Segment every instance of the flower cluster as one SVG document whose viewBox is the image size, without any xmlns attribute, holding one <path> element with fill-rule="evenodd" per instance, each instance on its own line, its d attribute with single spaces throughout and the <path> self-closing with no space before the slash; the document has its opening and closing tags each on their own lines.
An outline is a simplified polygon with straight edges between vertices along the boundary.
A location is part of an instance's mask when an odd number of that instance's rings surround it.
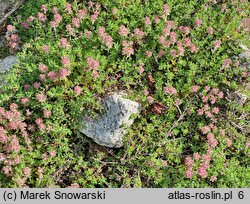
<svg viewBox="0 0 250 204">
<path fill-rule="evenodd" d="M 6 36 L 7 44 L 8 48 L 9 46 L 10 53 L 15 54 L 20 48 L 20 46 L 21 40 L 19 36 L 16 32 L 17 32 L 16 28 L 12 25 L 7 25 L 7 32 L 5 38 Z"/>
<path fill-rule="evenodd" d="M 123 46 L 122 50 L 122 54 L 127 56 L 128 57 L 129 57 L 134 54 L 133 43 L 132 41 L 122 41 L 122 46 Z"/>
<path fill-rule="evenodd" d="M 108 35 L 105 31 L 105 28 L 101 26 L 100 28 L 99 26 L 98 33 L 98 34 L 102 42 L 110 49 L 113 45 L 113 40 L 112 36 Z"/>
</svg>

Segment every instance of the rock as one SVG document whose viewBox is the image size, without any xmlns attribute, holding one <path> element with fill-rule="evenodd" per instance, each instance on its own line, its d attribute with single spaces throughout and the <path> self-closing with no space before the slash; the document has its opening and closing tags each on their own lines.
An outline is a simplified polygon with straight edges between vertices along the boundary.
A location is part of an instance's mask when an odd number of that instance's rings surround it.
<svg viewBox="0 0 250 204">
<path fill-rule="evenodd" d="M 5 22 L 7 18 L 25 2 L 25 0 L 0 0 L 0 25 L 4 22 Z"/>
<path fill-rule="evenodd" d="M 131 126 L 134 121 L 130 116 L 133 114 L 138 114 L 140 111 L 140 104 L 134 101 L 123 98 L 124 94 L 120 93 L 115 94 L 107 97 L 104 101 L 103 106 L 106 111 L 106 113 L 97 117 L 97 119 L 91 119 L 85 116 L 81 123 L 80 132 L 93 139 L 97 143 L 101 145 L 109 147 L 118 148 L 123 146 L 123 138 L 127 132 L 125 128 L 127 126 Z"/>
<path fill-rule="evenodd" d="M 5 58 L 1 61 L 0 62 L 0 73 L 7 71 L 9 71 L 13 66 L 13 65 L 17 63 L 17 57 L 13 55 L 11 55 Z"/>
<path fill-rule="evenodd" d="M 6 12 L 10 7 L 11 5 L 11 1 L 9 0 L 0 0 L 0 18 L 2 18 Z"/>
</svg>

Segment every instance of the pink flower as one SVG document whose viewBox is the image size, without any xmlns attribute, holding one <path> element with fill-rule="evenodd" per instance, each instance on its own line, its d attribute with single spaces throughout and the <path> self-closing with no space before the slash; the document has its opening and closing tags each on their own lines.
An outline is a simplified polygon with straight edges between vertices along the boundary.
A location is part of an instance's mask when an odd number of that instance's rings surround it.
<svg viewBox="0 0 250 204">
<path fill-rule="evenodd" d="M 27 91 L 30 87 L 30 85 L 29 84 L 25 84 L 24 87 L 24 91 Z"/>
<path fill-rule="evenodd" d="M 197 111 L 197 115 L 200 115 L 198 116 L 203 115 L 204 111 L 203 113 L 203 109 L 198 109 Z"/>
<path fill-rule="evenodd" d="M 47 13 L 48 9 L 47 9 L 46 5 L 42 5 L 41 7 L 41 11 L 44 11 L 42 12 Z"/>
<path fill-rule="evenodd" d="M 158 54 L 158 58 L 161 58 L 165 53 L 165 51 L 164 50 L 160 50 Z"/>
<path fill-rule="evenodd" d="M 196 19 L 195 21 L 195 25 L 198 27 L 202 25 L 202 20 L 200 19 Z"/>
<path fill-rule="evenodd" d="M 30 27 L 27 21 L 23 21 L 21 24 L 22 27 L 27 29 L 31 28 Z"/>
<path fill-rule="evenodd" d="M 158 41 L 160 45 L 161 44 L 164 44 L 165 40 L 165 37 L 164 36 L 160 36 Z"/>
<path fill-rule="evenodd" d="M 179 28 L 181 32 L 185 34 L 189 34 L 191 30 L 189 27 L 185 26 L 180 26 Z"/>
<path fill-rule="evenodd" d="M 39 125 L 38 126 L 39 131 L 40 130 L 44 130 L 45 129 L 45 125 L 43 123 Z"/>
<path fill-rule="evenodd" d="M 191 179 L 193 176 L 193 170 L 191 169 L 187 169 L 185 172 L 185 177 Z"/>
<path fill-rule="evenodd" d="M 232 144 L 232 140 L 231 139 L 227 139 L 227 145 L 229 148 Z"/>
<path fill-rule="evenodd" d="M 72 12 L 72 5 L 70 3 L 66 3 L 66 9 L 70 15 Z"/>
<path fill-rule="evenodd" d="M 218 94 L 219 89 L 217 88 L 213 88 L 211 92 L 213 94 Z"/>
<path fill-rule="evenodd" d="M 207 30 L 207 33 L 212 35 L 214 33 L 214 29 L 211 27 L 210 26 Z"/>
<path fill-rule="evenodd" d="M 91 36 L 91 31 L 87 30 L 84 32 L 84 36 L 89 39 Z"/>
<path fill-rule="evenodd" d="M 75 86 L 74 88 L 74 92 L 78 95 L 80 95 L 82 92 L 82 90 L 80 86 Z"/>
<path fill-rule="evenodd" d="M 146 56 L 150 58 L 151 56 L 152 58 L 152 51 L 147 50 L 145 54 Z"/>
<path fill-rule="evenodd" d="M 192 167 L 193 166 L 193 162 L 192 157 L 189 156 L 185 158 L 185 165 L 188 167 Z"/>
<path fill-rule="evenodd" d="M 196 45 L 191 44 L 190 47 L 190 52 L 192 53 L 196 53 L 200 50 L 199 49 Z"/>
<path fill-rule="evenodd" d="M 129 33 L 130 32 L 128 28 L 127 28 L 123 25 L 121 26 L 120 26 L 119 30 L 119 34 L 122 36 L 127 36 Z"/>
<path fill-rule="evenodd" d="M 48 67 L 44 64 L 39 64 L 39 71 L 42 73 L 44 73 L 48 71 Z"/>
<path fill-rule="evenodd" d="M 45 81 L 46 77 L 46 75 L 44 74 L 40 74 L 39 77 L 40 82 L 41 81 Z"/>
<path fill-rule="evenodd" d="M 144 69 L 142 65 L 140 65 L 139 68 L 139 72 L 141 75 L 144 71 Z"/>
<path fill-rule="evenodd" d="M 134 31 L 134 35 L 138 38 L 141 39 L 144 35 L 145 33 L 138 28 L 137 27 Z"/>
<path fill-rule="evenodd" d="M 213 109 L 213 113 L 218 114 L 219 112 L 219 108 L 218 107 L 214 107 Z"/>
<path fill-rule="evenodd" d="M 40 82 L 35 82 L 34 84 L 34 88 L 37 89 L 40 87 Z"/>
<path fill-rule="evenodd" d="M 161 41 L 163 41 L 161 44 L 163 44 L 164 41 L 166 37 L 170 35 L 171 31 L 170 33 L 170 29 L 172 28 L 166 27 L 163 29 L 163 33 L 161 34 L 164 34 L 160 37 L 162 38 Z"/>
<path fill-rule="evenodd" d="M 97 70 L 93 70 L 92 73 L 92 77 L 94 78 L 98 78 L 99 76 L 99 74 Z"/>
<path fill-rule="evenodd" d="M 173 57 L 177 57 L 178 55 L 176 50 L 170 50 L 170 55 Z"/>
<path fill-rule="evenodd" d="M 203 126 L 201 129 L 202 133 L 205 134 L 209 133 L 210 131 L 210 127 L 208 126 Z"/>
<path fill-rule="evenodd" d="M 219 92 L 217 96 L 218 96 L 219 99 L 223 98 L 223 94 L 224 96 L 223 92 Z"/>
<path fill-rule="evenodd" d="M 184 53 L 185 51 L 183 47 L 178 47 L 179 54 L 178 52 L 179 56 L 184 56 Z"/>
<path fill-rule="evenodd" d="M 22 104 L 25 105 L 29 102 L 29 98 L 25 97 L 27 98 L 22 98 L 21 101 Z"/>
<path fill-rule="evenodd" d="M 12 135 L 10 139 L 10 141 L 4 148 L 5 151 L 9 153 L 12 152 L 19 151 L 20 149 L 19 141 L 16 135 Z"/>
<path fill-rule="evenodd" d="M 153 103 L 154 101 L 153 97 L 151 96 L 147 96 L 147 99 L 149 103 Z"/>
<path fill-rule="evenodd" d="M 52 9 L 52 11 L 55 15 L 56 14 L 58 13 L 58 9 L 55 5 Z"/>
<path fill-rule="evenodd" d="M 7 25 L 7 31 L 10 32 L 14 32 L 16 30 L 14 26 L 12 25 Z"/>
<path fill-rule="evenodd" d="M 192 86 L 192 92 L 195 93 L 198 91 L 199 87 L 197 85 L 193 85 L 195 86 Z"/>
<path fill-rule="evenodd" d="M 151 24 L 150 18 L 149 17 L 145 17 L 144 23 L 146 27 L 147 26 Z"/>
<path fill-rule="evenodd" d="M 87 63 L 89 67 L 95 70 L 96 70 L 99 68 L 99 64 L 100 65 L 98 60 L 94 60 L 92 57 L 88 57 L 87 59 Z"/>
<path fill-rule="evenodd" d="M 207 104 L 205 104 L 204 107 L 204 111 L 206 111 L 210 109 L 209 105 Z"/>
<path fill-rule="evenodd" d="M 63 79 L 70 75 L 70 71 L 66 68 L 61 68 L 63 69 L 60 69 L 57 76 L 61 79 Z"/>
<path fill-rule="evenodd" d="M 33 21 L 35 18 L 34 16 L 29 16 L 31 17 L 27 18 L 27 21 L 28 23 Z"/>
<path fill-rule="evenodd" d="M 193 156 L 194 160 L 197 161 L 201 158 L 200 154 L 198 153 L 194 153 Z"/>
<path fill-rule="evenodd" d="M 50 47 L 48 45 L 44 45 L 42 48 L 42 51 L 47 54 L 48 52 L 49 54 Z"/>
<path fill-rule="evenodd" d="M 168 4 L 164 4 L 163 7 L 163 12 L 167 14 L 167 15 L 170 14 L 170 8 Z"/>
<path fill-rule="evenodd" d="M 175 32 L 170 32 L 170 41 L 173 45 L 177 40 L 177 33 Z"/>
<path fill-rule="evenodd" d="M 213 140 L 209 140 L 209 142 L 208 142 L 211 147 L 214 148 L 218 145 L 218 141 L 215 139 Z"/>
<path fill-rule="evenodd" d="M 73 35 L 75 30 L 76 29 L 72 28 L 73 27 L 69 24 L 67 24 L 66 27 L 66 29 L 69 34 L 69 35 Z"/>
<path fill-rule="evenodd" d="M 48 19 L 47 18 L 43 13 L 39 12 L 38 11 L 37 16 L 38 20 L 42 22 L 44 22 Z"/>
<path fill-rule="evenodd" d="M 80 26 L 80 22 L 78 18 L 73 18 L 72 21 L 73 25 L 77 28 L 81 27 Z"/>
<path fill-rule="evenodd" d="M 198 167 L 198 175 L 202 178 L 206 178 L 208 176 L 207 169 L 202 166 Z"/>
<path fill-rule="evenodd" d="M 31 169 L 29 167 L 25 167 L 23 170 L 23 174 L 27 177 L 29 177 L 31 173 Z"/>
<path fill-rule="evenodd" d="M 83 20 L 85 18 L 86 12 L 84 9 L 82 9 L 78 11 L 78 16 L 80 20 Z"/>
<path fill-rule="evenodd" d="M 57 75 L 54 71 L 50 71 L 48 74 L 48 76 L 51 81 L 55 81 L 57 79 Z"/>
<path fill-rule="evenodd" d="M 169 94 L 173 94 L 173 95 L 177 94 L 177 90 L 173 87 L 164 87 L 163 90 L 164 88 L 164 93 Z"/>
<path fill-rule="evenodd" d="M 175 103 L 176 106 L 180 106 L 182 102 L 180 102 L 182 101 L 178 98 Z"/>
<path fill-rule="evenodd" d="M 57 153 L 56 150 L 53 150 L 49 151 L 50 158 L 51 156 L 52 158 L 56 156 Z"/>
<path fill-rule="evenodd" d="M 232 62 L 230 58 L 228 58 L 224 60 L 222 64 L 222 66 L 226 68 L 229 67 L 230 67 L 230 65 Z"/>
<path fill-rule="evenodd" d="M 45 118 L 49 118 L 51 115 L 51 111 L 49 110 L 43 110 L 43 113 Z"/>
<path fill-rule="evenodd" d="M 154 20 L 157 25 L 160 21 L 160 20 L 159 16 L 154 16 Z"/>
<path fill-rule="evenodd" d="M 50 24 L 51 28 L 53 28 L 57 27 L 57 22 L 55 21 L 51 21 Z"/>
<path fill-rule="evenodd" d="M 43 123 L 42 117 L 41 119 L 40 117 L 36 119 L 35 122 L 38 126 L 39 125 Z"/>
<path fill-rule="evenodd" d="M 206 111 L 205 114 L 207 118 L 212 118 L 213 116 L 211 112 L 210 111 Z"/>
<path fill-rule="evenodd" d="M 40 103 L 46 102 L 47 98 L 45 94 L 43 92 L 41 93 L 36 95 L 36 97 L 37 101 L 42 102 Z"/>
<path fill-rule="evenodd" d="M 130 42 L 126 41 L 122 41 L 123 48 L 122 49 L 122 54 L 127 56 L 128 57 L 129 57 L 134 54 L 134 50 L 132 46 L 133 44 L 133 42 L 129 41 Z"/>
<path fill-rule="evenodd" d="M 205 86 L 204 90 L 207 92 L 211 89 L 210 88 L 209 86 Z"/>
<path fill-rule="evenodd" d="M 3 166 L 2 169 L 3 174 L 7 176 L 10 176 L 12 171 L 12 167 L 10 166 Z"/>
<path fill-rule="evenodd" d="M 222 42 L 220 41 L 222 40 L 217 40 L 213 41 L 214 50 L 216 50 L 220 48 Z"/>
<path fill-rule="evenodd" d="M 215 176 L 211 176 L 210 181 L 212 182 L 216 182 L 217 181 L 217 177 Z"/>
<path fill-rule="evenodd" d="M 54 14 L 54 20 L 55 18 L 54 22 L 55 21 L 57 25 L 62 21 L 62 16 L 61 15 L 57 13 L 58 14 Z"/>
<path fill-rule="evenodd" d="M 190 38 L 186 38 L 184 39 L 185 47 L 187 47 L 191 46 L 191 39 Z"/>
<path fill-rule="evenodd" d="M 93 24 L 97 19 L 99 15 L 99 12 L 97 11 L 95 11 L 93 15 L 90 16 L 90 19 Z"/>
<path fill-rule="evenodd" d="M 110 49 L 113 45 L 113 38 L 109 35 L 106 34 L 103 38 L 104 39 L 102 39 L 105 45 Z"/>
<path fill-rule="evenodd" d="M 8 141 L 9 140 L 7 135 L 2 127 L 0 126 L 0 143 L 6 144 Z M 2 128 L 2 131 L 1 129 Z"/>
<path fill-rule="evenodd" d="M 143 89 L 143 94 L 147 96 L 149 93 L 149 92 L 146 88 L 144 91 Z"/>
<path fill-rule="evenodd" d="M 202 96 L 202 100 L 205 104 L 208 100 L 208 96 Z"/>
<path fill-rule="evenodd" d="M 68 57 L 67 56 L 63 56 L 61 59 L 62 64 L 65 66 L 69 66 L 70 65 L 70 61 Z"/>
<path fill-rule="evenodd" d="M 215 140 L 214 139 L 214 134 L 210 133 L 207 134 L 207 139 L 211 141 Z"/>
<path fill-rule="evenodd" d="M 60 44 L 62 48 L 69 48 L 70 46 L 70 44 L 68 42 L 66 38 L 61 38 L 60 40 Z"/>
<path fill-rule="evenodd" d="M 19 106 L 15 103 L 11 103 L 10 105 L 10 109 L 11 111 L 15 111 L 18 107 Z"/>
</svg>

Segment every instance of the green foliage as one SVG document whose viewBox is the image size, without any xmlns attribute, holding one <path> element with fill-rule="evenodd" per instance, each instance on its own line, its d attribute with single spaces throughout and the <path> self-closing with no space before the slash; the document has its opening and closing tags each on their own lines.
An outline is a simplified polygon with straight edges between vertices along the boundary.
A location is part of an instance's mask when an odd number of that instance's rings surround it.
<svg viewBox="0 0 250 204">
<path fill-rule="evenodd" d="M 19 63 L 8 77 L 8 85 L 0 89 L 0 106 L 8 110 L 11 103 L 18 103 L 18 110 L 22 116 L 22 121 L 26 123 L 30 145 L 18 130 L 8 130 L 9 135 L 17 134 L 21 150 L 8 153 L 4 151 L 4 144 L 0 144 L 0 152 L 8 156 L 0 165 L 1 168 L 12 166 L 10 174 L 6 175 L 3 170 L 0 174 L 0 187 L 65 187 L 77 185 L 83 187 L 249 187 L 249 141 L 245 127 L 246 119 L 244 118 L 239 122 L 243 128 L 232 126 L 230 122 L 238 124 L 234 115 L 236 109 L 241 116 L 249 109 L 248 105 L 235 107 L 226 100 L 227 94 L 223 87 L 233 90 L 248 80 L 235 58 L 240 52 L 237 43 L 247 35 L 238 28 L 243 17 L 240 11 L 245 9 L 248 3 L 229 1 L 223 3 L 206 0 L 202 1 L 173 0 L 141 1 L 94 1 L 95 5 L 92 9 L 86 1 L 72 1 L 72 12 L 65 11 L 66 1 L 62 0 L 45 1 L 45 0 L 34 1 L 29 0 L 20 10 L 21 17 L 12 20 L 22 41 L 22 46 L 18 54 Z M 142 104 L 143 109 L 124 138 L 124 148 L 112 149 L 101 147 L 78 132 L 77 122 L 83 114 L 95 115 L 103 111 L 99 100 L 115 90 L 126 90 L 129 94 L 129 98 Z M 177 36 L 176 42 L 172 42 L 169 47 L 159 43 L 159 39 L 164 32 L 167 22 L 175 23 L 171 29 L 172 34 Z M 22 27 L 21 23 L 31 16 L 36 16 L 42 4 L 47 5 L 46 22 L 41 22 L 37 18 L 28 24 L 29 28 Z M 52 10 L 56 5 L 62 19 L 54 29 L 49 23 L 55 19 Z M 70 73 L 65 77 L 54 80 L 49 78 L 48 72 L 61 73 L 63 67 Z M 78 11 L 83 8 L 86 12 L 78 28 L 73 26 L 72 18 L 79 17 Z M 132 41 L 133 55 L 126 54 L 123 50 L 125 46 L 123 41 Z M 105 27 L 105 37 L 111 35 L 113 44 L 109 48 L 99 29 Z M 48 67 L 45 80 L 41 80 L 39 67 L 42 63 Z M 191 167 L 185 163 L 187 157 L 192 157 L 192 178 L 187 177 L 187 170 Z M 97 68 L 97 78 L 88 60 L 96 60 L 99 64 Z M 122 25 L 131 30 L 127 37 L 119 33 Z M 208 126 L 215 139 L 209 139 L 203 128 Z M 208 161 L 207 175 L 202 174 L 200 168 Z M 37 118 L 42 118 L 46 129 L 41 128 L 37 123 Z M 184 54 L 174 55 L 172 50 L 179 51 L 179 47 L 184 48 Z M 95 22 L 90 21 L 96 10 L 100 13 Z M 66 38 L 69 47 L 65 48 L 61 44 L 62 38 Z M 163 13 L 164 3 L 169 5 L 171 11 Z M 190 38 L 194 51 L 189 45 L 185 45 L 185 38 Z M 138 28 L 145 34 L 141 37 L 133 32 Z M 61 60 L 65 56 L 70 60 L 70 67 Z M 0 119 L 0 126 L 7 127 L 7 120 Z M 7 163 L 18 158 L 19 162 L 13 166 Z M 221 45 L 215 49 L 214 41 L 221 41 Z M 204 157 L 196 160 L 194 156 L 195 152 Z M 51 116 L 45 117 L 44 110 L 51 111 Z M 28 176 L 24 173 L 27 167 L 32 169 Z M 22 98 L 30 98 L 27 104 L 22 103 Z M 66 25 L 71 25 L 74 30 L 71 34 Z M 145 17 L 150 17 L 150 24 L 145 24 Z M 202 20 L 200 27 L 194 22 L 198 19 Z M 180 26 L 188 27 L 189 31 L 182 31 Z M 49 46 L 49 52 L 44 52 L 44 45 Z M 43 94 L 47 97 L 43 102 L 39 98 Z M 86 37 L 86 31 L 91 31 L 90 38 Z M 76 86 L 81 87 L 81 93 L 77 93 Z M 29 90 L 23 90 L 26 84 L 30 85 Z M 227 59 L 232 59 L 229 65 L 225 65 Z M 27 110 L 32 112 L 31 116 L 27 116 Z M 159 51 L 165 51 L 160 58 Z M 209 34 L 210 26 L 214 31 Z M 205 113 L 197 114 L 200 109 Z M 146 54 L 151 50 L 152 56 Z M 41 85 L 36 88 L 37 81 Z M 217 142 L 216 146 L 210 142 Z M 169 40 L 168 34 L 164 37 Z M 203 97 L 208 97 L 207 102 Z M 150 101 L 149 95 L 154 101 Z M 216 108 L 220 108 L 217 114 Z M 176 44 L 181 42 L 181 46 Z"/>
</svg>

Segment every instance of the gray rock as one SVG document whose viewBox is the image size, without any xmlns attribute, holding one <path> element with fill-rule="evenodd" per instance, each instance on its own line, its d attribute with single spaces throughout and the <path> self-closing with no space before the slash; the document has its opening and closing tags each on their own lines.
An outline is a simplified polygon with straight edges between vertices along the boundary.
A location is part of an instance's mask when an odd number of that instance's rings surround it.
<svg viewBox="0 0 250 204">
<path fill-rule="evenodd" d="M 5 22 L 8 17 L 22 5 L 25 1 L 26 0 L 0 0 L 0 25 L 4 22 Z"/>
<path fill-rule="evenodd" d="M 9 8 L 11 5 L 11 1 L 9 0 L 0 0 L 0 17 L 1 19 L 4 15 L 7 9 L 9 9 Z"/>
<path fill-rule="evenodd" d="M 103 106 L 106 111 L 106 113 L 97 117 L 97 119 L 91 119 L 85 116 L 81 123 L 80 132 L 93 139 L 97 143 L 101 145 L 109 147 L 118 148 L 123 146 L 123 137 L 127 134 L 126 125 L 127 127 L 131 126 L 134 121 L 130 116 L 133 114 L 139 114 L 140 110 L 140 104 L 134 101 L 123 98 L 124 94 L 120 93 L 115 94 L 107 97 L 104 101 Z"/>
<path fill-rule="evenodd" d="M 13 66 L 13 65 L 17 63 L 17 57 L 13 55 L 11 55 L 5 58 L 1 61 L 0 62 L 0 73 L 7 71 L 9 71 Z"/>
</svg>

